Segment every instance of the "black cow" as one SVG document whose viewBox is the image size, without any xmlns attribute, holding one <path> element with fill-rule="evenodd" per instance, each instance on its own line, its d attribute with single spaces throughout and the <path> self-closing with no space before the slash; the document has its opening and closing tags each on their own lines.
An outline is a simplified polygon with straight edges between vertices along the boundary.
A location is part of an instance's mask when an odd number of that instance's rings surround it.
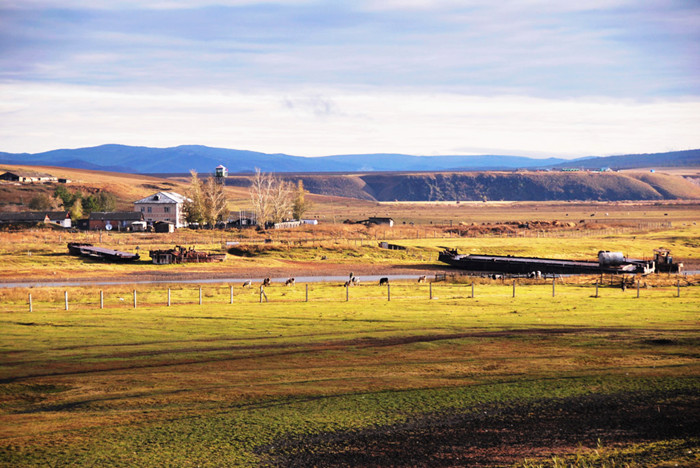
<svg viewBox="0 0 700 468">
<path fill-rule="evenodd" d="M 388 285 L 389 283 L 389 278 L 387 277 L 381 277 L 379 281 L 379 285 Z"/>
</svg>

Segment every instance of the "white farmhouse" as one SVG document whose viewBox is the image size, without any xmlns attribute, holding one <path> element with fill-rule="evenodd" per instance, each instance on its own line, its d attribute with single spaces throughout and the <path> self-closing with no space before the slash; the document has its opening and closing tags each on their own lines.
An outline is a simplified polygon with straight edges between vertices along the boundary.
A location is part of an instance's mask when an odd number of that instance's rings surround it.
<svg viewBox="0 0 700 468">
<path fill-rule="evenodd" d="M 183 205 L 187 198 L 175 192 L 159 192 L 134 202 L 134 211 L 143 213 L 144 220 L 150 224 L 161 221 L 174 224 L 176 228 L 185 227 L 186 223 L 183 209 Z"/>
</svg>

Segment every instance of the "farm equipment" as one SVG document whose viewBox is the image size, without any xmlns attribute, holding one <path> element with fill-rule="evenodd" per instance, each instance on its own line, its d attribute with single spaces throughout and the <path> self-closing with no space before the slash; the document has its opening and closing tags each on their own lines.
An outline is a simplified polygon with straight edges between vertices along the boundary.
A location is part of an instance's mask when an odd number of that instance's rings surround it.
<svg viewBox="0 0 700 468">
<path fill-rule="evenodd" d="M 683 267 L 683 263 L 674 263 L 673 258 L 669 250 L 664 248 L 654 249 L 655 269 L 657 273 L 681 273 Z"/>
<path fill-rule="evenodd" d="M 92 244 L 80 243 L 68 243 L 69 254 L 100 260 L 115 262 L 130 262 L 138 260 L 140 256 L 134 253 L 125 252 L 94 246 Z"/>
</svg>

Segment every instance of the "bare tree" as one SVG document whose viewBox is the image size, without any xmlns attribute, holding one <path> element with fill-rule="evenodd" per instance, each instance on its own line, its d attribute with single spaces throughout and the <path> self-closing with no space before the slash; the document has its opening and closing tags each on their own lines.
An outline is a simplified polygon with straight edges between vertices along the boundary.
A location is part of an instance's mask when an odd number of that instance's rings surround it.
<svg viewBox="0 0 700 468">
<path fill-rule="evenodd" d="M 216 224 L 216 222 L 221 221 L 227 209 L 227 202 L 224 190 L 224 186 L 216 182 L 215 177 L 209 177 L 204 185 L 203 196 L 203 217 L 205 222 L 212 226 Z"/>
<path fill-rule="evenodd" d="M 297 188 L 294 194 L 293 208 L 292 210 L 294 219 L 301 220 L 303 215 L 311 206 L 311 202 L 306 200 L 305 196 L 306 192 L 303 185 L 302 179 L 298 180 Z"/>
<path fill-rule="evenodd" d="M 283 221 L 291 216 L 291 212 L 293 204 L 293 196 L 292 185 L 288 182 L 281 180 L 276 180 L 276 182 L 273 186 L 272 197 L 272 214 L 271 212 L 272 221 L 276 223 Z"/>
<path fill-rule="evenodd" d="M 255 212 L 258 225 L 264 227 L 265 223 L 271 220 L 271 196 L 274 179 L 271 174 L 261 172 L 257 167 L 249 191 L 254 212 Z"/>
<path fill-rule="evenodd" d="M 204 183 L 199 177 L 195 170 L 191 170 L 191 180 L 189 189 L 187 191 L 187 199 L 184 204 L 187 222 L 205 223 L 213 226 L 216 222 L 221 220 L 227 208 L 227 202 L 223 186 L 217 183 L 213 177 L 209 177 Z"/>
<path fill-rule="evenodd" d="M 292 191 L 289 183 L 278 179 L 271 174 L 262 172 L 256 168 L 256 172 L 251 185 L 250 190 L 251 202 L 253 206 L 259 226 L 263 226 L 269 222 L 279 222 L 289 217 L 291 212 L 292 204 Z"/>
<path fill-rule="evenodd" d="M 198 174 L 194 169 L 190 170 L 191 178 L 190 185 L 186 192 L 186 199 L 183 205 L 183 209 L 185 213 L 185 218 L 188 223 L 203 223 L 204 219 L 203 208 L 203 185 L 201 180 L 199 179 Z"/>
</svg>

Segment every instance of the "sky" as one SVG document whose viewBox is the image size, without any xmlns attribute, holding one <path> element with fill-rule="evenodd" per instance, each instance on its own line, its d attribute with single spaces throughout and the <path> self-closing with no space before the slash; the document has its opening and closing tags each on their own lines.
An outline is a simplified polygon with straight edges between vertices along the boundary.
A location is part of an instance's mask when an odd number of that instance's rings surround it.
<svg viewBox="0 0 700 468">
<path fill-rule="evenodd" d="M 660 152 L 700 148 L 700 0 L 589 0 L 578 2 L 555 0 L 381 0 L 327 1 L 305 0 L 0 0 L 0 151 L 29 153 L 112 143 L 156 147 L 191 144 L 303 156 L 369 153 L 401 153 L 417 155 L 504 154 L 537 157 L 565 157 Z"/>
</svg>

